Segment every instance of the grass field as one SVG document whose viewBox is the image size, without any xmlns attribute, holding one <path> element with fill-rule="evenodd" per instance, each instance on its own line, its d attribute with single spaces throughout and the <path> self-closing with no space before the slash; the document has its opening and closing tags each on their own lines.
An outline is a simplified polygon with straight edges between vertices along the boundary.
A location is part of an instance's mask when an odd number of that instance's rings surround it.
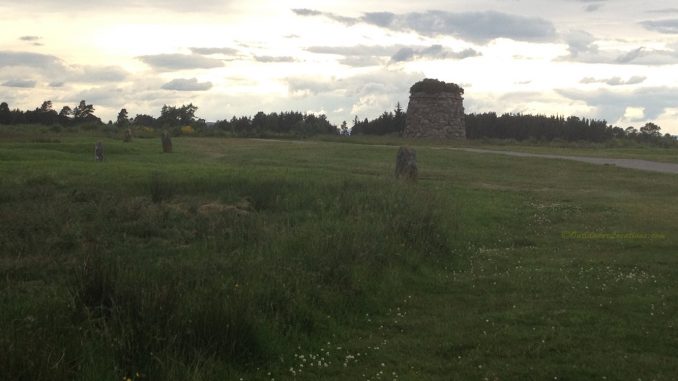
<svg viewBox="0 0 678 381">
<path fill-rule="evenodd" d="M 677 176 L 555 160 L 503 157 L 417 146 L 420 180 L 414 185 L 393 180 L 396 140 L 340 141 L 282 141 L 188 138 L 174 138 L 174 154 L 162 154 L 159 139 L 137 139 L 130 143 L 104 138 L 106 161 L 94 162 L 94 137 L 60 133 L 37 139 L 5 134 L 0 145 L 0 379 L 15 380 L 368 380 L 674 380 L 678 374 L 678 229 Z M 657 149 L 633 158 L 670 157 L 676 153 Z"/>
</svg>

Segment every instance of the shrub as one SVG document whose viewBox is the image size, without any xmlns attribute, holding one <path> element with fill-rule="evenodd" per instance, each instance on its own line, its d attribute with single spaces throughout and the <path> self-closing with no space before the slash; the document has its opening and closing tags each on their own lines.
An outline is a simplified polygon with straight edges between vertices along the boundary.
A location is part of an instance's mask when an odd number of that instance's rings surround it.
<svg viewBox="0 0 678 381">
<path fill-rule="evenodd" d="M 422 92 L 433 94 L 439 93 L 446 92 L 454 93 L 459 95 L 464 94 L 464 89 L 458 85 L 454 83 L 448 83 L 434 79 L 427 78 L 423 80 L 414 84 L 410 89 L 411 94 L 415 93 Z"/>
<path fill-rule="evenodd" d="M 192 126 L 184 126 L 180 128 L 180 130 L 182 135 L 192 135 L 196 132 L 195 131 Z"/>
</svg>

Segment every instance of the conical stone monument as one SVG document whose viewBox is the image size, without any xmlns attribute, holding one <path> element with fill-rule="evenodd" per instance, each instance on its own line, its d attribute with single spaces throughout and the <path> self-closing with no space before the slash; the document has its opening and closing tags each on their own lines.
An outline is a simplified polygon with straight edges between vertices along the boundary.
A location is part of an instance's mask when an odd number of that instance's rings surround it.
<svg viewBox="0 0 678 381">
<path fill-rule="evenodd" d="M 466 139 L 465 129 L 463 99 L 464 89 L 453 83 L 448 83 L 434 79 L 425 79 L 411 86 L 406 119 L 406 125 L 403 136 L 413 138 Z"/>
</svg>

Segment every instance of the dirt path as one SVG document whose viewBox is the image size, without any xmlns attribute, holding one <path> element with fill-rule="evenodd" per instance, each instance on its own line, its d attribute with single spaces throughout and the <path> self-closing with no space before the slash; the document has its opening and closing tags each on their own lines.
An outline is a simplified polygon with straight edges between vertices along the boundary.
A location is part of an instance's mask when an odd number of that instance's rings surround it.
<svg viewBox="0 0 678 381">
<path fill-rule="evenodd" d="M 625 159 L 563 155 L 547 154 L 540 154 L 510 151 L 504 151 L 470 148 L 434 147 L 426 147 L 434 149 L 445 149 L 487 154 L 497 154 L 518 157 L 532 157 L 576 161 L 593 164 L 602 165 L 610 165 L 625 168 L 664 173 L 678 174 L 678 164 L 674 163 L 668 163 L 636 159 Z M 257 141 L 272 142 L 291 143 L 298 144 L 311 143 L 306 141 L 274 139 L 248 139 Z M 365 146 L 395 148 L 399 147 L 395 145 L 365 144 Z"/>
<path fill-rule="evenodd" d="M 477 153 L 492 154 L 498 154 L 519 157 L 534 157 L 551 159 L 570 160 L 601 165 L 612 165 L 620 167 L 648 171 L 666 173 L 678 174 L 678 164 L 672 163 L 667 163 L 644 160 L 636 159 L 625 159 L 605 158 L 578 156 L 573 156 L 546 154 L 538 154 L 510 151 L 501 151 L 470 148 L 447 148 L 447 149 Z"/>
</svg>

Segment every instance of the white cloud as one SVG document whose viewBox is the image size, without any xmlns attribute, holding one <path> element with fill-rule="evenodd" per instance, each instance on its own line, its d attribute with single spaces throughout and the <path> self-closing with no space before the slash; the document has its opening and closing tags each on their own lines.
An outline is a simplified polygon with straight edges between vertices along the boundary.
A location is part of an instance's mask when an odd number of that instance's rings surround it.
<svg viewBox="0 0 678 381">
<path fill-rule="evenodd" d="M 628 107 L 644 109 L 644 117 L 650 120 L 656 119 L 668 109 L 674 107 L 678 102 L 678 88 L 674 87 L 648 87 L 631 90 L 626 90 L 614 91 L 603 89 L 589 91 L 574 89 L 562 89 L 556 90 L 560 95 L 573 100 L 581 101 L 597 109 L 597 116 L 607 119 L 609 121 L 616 121 L 624 116 Z"/>
<path fill-rule="evenodd" d="M 678 51 L 671 49 L 648 48 L 643 46 L 633 48 L 626 50 L 622 50 L 618 48 L 609 48 L 605 49 L 601 48 L 599 42 L 594 36 L 587 32 L 583 31 L 570 31 L 564 35 L 564 40 L 568 47 L 569 54 L 561 57 L 558 60 L 565 61 L 595 64 L 638 65 L 657 66 L 678 64 Z"/>
</svg>

